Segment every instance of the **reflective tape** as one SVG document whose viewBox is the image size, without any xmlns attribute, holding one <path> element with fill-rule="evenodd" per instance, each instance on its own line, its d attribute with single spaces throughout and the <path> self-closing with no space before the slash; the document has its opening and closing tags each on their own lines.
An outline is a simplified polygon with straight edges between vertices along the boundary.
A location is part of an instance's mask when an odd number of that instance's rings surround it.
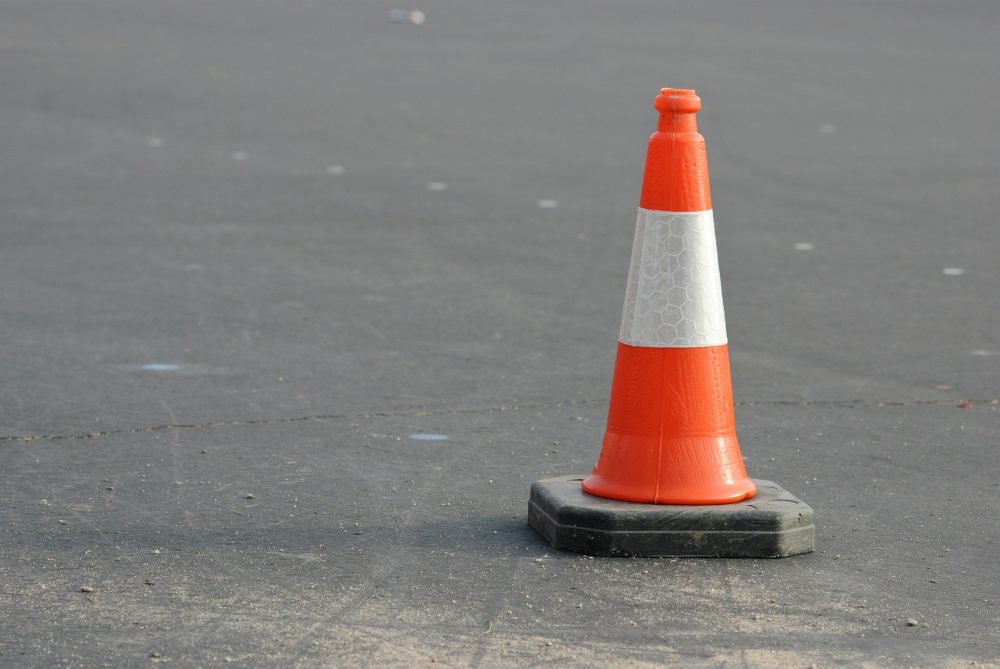
<svg viewBox="0 0 1000 669">
<path fill-rule="evenodd" d="M 712 211 L 688 212 L 667 212 L 639 208 L 619 339 L 624 344 L 647 347 L 699 347 L 727 344 L 727 339 L 713 217 Z"/>
</svg>

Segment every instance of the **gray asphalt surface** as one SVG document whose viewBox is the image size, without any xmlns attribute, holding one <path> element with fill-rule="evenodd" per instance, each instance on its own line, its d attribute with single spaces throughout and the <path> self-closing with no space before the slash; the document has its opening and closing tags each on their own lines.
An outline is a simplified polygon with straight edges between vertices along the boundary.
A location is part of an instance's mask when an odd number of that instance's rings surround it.
<svg viewBox="0 0 1000 669">
<path fill-rule="evenodd" d="M 389 666 L 980 667 L 1000 664 L 1000 412 L 1000 236 L 996 218 L 1000 164 L 1000 12 L 994 2 L 699 3 L 691 7 L 656 2 L 511 4 L 422 2 L 423 25 L 388 22 L 389 2 L 9 0 L 0 14 L 0 666 Z M 656 127 L 652 99 L 662 85 L 697 88 L 703 103 L 741 443 L 751 476 L 777 481 L 816 509 L 818 553 L 779 561 L 593 559 L 552 550 L 526 526 L 527 487 L 535 478 L 590 470 L 599 452 L 647 136 Z"/>
</svg>

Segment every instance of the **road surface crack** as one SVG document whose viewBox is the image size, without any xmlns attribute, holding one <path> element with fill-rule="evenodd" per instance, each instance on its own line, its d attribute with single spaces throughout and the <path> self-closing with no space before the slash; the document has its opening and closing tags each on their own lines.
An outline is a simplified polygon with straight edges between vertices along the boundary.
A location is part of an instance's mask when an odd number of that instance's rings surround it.
<svg viewBox="0 0 1000 669">
<path fill-rule="evenodd" d="M 605 403 L 607 398 L 582 398 L 567 401 L 501 405 L 481 407 L 374 411 L 370 412 L 319 414 L 299 416 L 185 423 L 176 422 L 133 428 L 117 428 L 100 431 L 58 434 L 0 435 L 0 442 L 16 442 L 88 440 L 124 434 L 150 433 L 171 430 L 269 425 L 328 420 L 364 419 L 485 414 L 524 410 L 556 408 L 571 406 Z M 997 406 L 1000 400 L 994 399 L 937 400 L 902 400 L 898 401 L 852 400 L 765 400 L 737 402 L 736 407 L 765 406 L 821 406 L 853 408 L 903 407 L 920 406 L 953 406 L 966 409 L 971 406 Z"/>
</svg>

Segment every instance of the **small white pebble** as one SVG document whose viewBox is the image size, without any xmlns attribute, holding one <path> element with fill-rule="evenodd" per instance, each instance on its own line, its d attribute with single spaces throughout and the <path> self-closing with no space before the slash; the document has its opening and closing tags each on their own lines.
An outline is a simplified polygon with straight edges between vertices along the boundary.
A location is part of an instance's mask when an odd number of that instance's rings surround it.
<svg viewBox="0 0 1000 669">
<path fill-rule="evenodd" d="M 345 168 L 341 165 L 331 165 L 326 170 L 328 174 L 335 175 L 340 175 L 345 173 Z"/>
<path fill-rule="evenodd" d="M 946 267 L 941 270 L 943 275 L 948 276 L 960 276 L 964 274 L 964 269 L 957 267 Z"/>
<path fill-rule="evenodd" d="M 427 184 L 427 189 L 431 191 L 443 191 L 447 190 L 447 184 L 443 182 L 431 182 Z"/>
<path fill-rule="evenodd" d="M 426 15 L 420 10 L 407 11 L 400 9 L 393 9 L 388 12 L 388 17 L 389 21 L 396 23 L 419 25 L 423 24 L 426 20 Z"/>
<path fill-rule="evenodd" d="M 559 202 L 556 200 L 550 200 L 544 199 L 538 201 L 537 205 L 541 208 L 546 209 L 551 209 L 559 207 Z"/>
<path fill-rule="evenodd" d="M 918 621 L 912 618 L 907 618 L 906 623 L 907 626 L 916 626 L 919 624 Z"/>
<path fill-rule="evenodd" d="M 803 251 L 807 251 L 814 250 L 815 247 L 813 243 L 805 242 L 799 242 L 794 245 L 795 250 Z"/>
</svg>

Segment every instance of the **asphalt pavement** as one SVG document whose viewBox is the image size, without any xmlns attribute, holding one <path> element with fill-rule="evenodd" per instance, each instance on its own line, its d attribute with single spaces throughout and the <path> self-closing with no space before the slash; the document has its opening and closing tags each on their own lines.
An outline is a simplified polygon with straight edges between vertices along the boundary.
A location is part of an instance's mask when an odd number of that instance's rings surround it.
<svg viewBox="0 0 1000 669">
<path fill-rule="evenodd" d="M 1000 203 L 1000 6 L 991 2 L 552 2 L 546 3 L 263 0 L 9 0 L 0 7 L 0 667 L 247 666 L 661 667 L 996 667 L 1000 665 Z M 600 450 L 647 136 L 656 128 L 652 100 L 662 86 L 696 88 L 702 100 L 740 439 L 750 476 L 775 481 L 810 504 L 816 512 L 817 553 L 779 560 L 593 558 L 553 550 L 526 525 L 528 486 L 537 478 L 590 471 Z"/>
</svg>

